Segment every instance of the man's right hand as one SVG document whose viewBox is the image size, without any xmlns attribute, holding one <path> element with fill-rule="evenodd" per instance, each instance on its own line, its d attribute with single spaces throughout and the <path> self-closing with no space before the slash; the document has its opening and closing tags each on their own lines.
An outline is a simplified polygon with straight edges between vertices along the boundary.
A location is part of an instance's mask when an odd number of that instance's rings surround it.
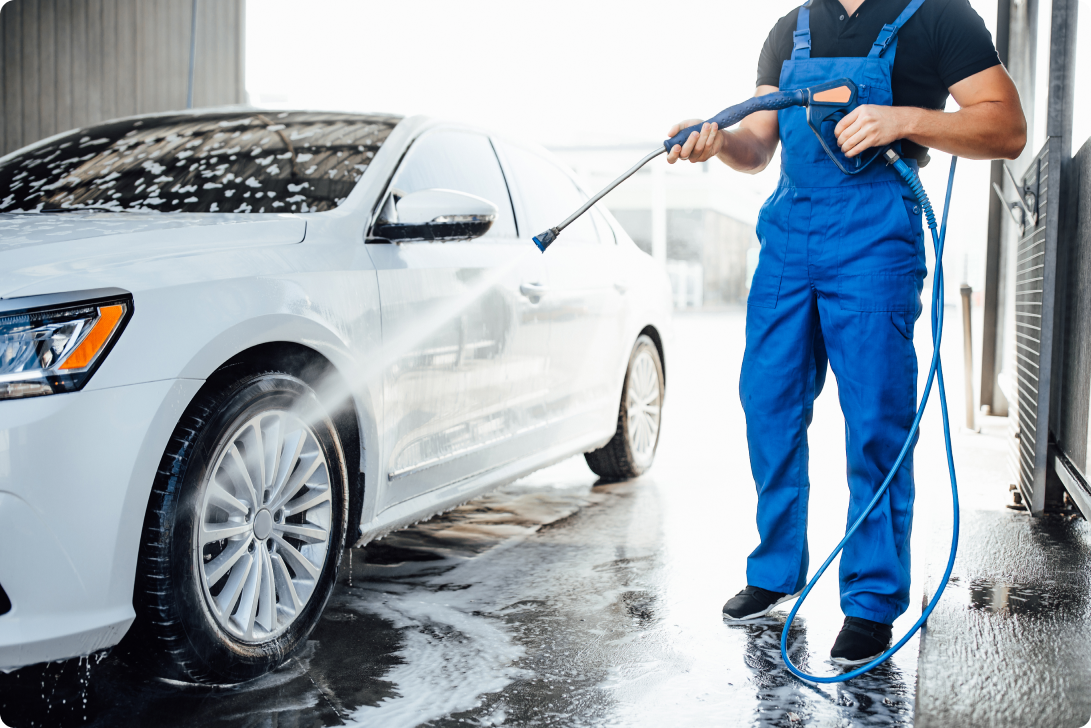
<svg viewBox="0 0 1091 728">
<path fill-rule="evenodd" d="M 767 166 L 779 143 L 778 111 L 758 111 L 743 119 L 736 130 L 719 130 L 715 124 L 704 123 L 699 119 L 689 119 L 674 125 L 668 133 L 671 138 L 682 129 L 698 124 L 702 124 L 700 132 L 692 132 L 683 145 L 675 145 L 669 152 L 667 161 L 672 164 L 679 159 L 687 159 L 693 163 L 706 161 L 715 156 L 731 168 L 746 173 L 757 173 Z M 777 87 L 763 85 L 756 88 L 755 96 L 762 96 L 777 91 Z"/>
<path fill-rule="evenodd" d="M 673 164 L 679 159 L 687 160 L 693 163 L 704 162 L 718 155 L 724 146 L 724 137 L 715 123 L 704 123 L 701 128 L 701 132 L 692 131 L 683 145 L 674 145 L 669 152 L 667 159 L 668 163 Z M 684 128 L 702 123 L 702 119 L 689 119 L 672 126 L 668 133 L 668 138 L 672 137 Z"/>
</svg>

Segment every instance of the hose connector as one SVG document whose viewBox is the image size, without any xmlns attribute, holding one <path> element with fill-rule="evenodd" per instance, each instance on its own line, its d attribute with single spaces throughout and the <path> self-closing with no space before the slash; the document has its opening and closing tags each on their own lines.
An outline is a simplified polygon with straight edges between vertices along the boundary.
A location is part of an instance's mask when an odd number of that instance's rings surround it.
<svg viewBox="0 0 1091 728">
<path fill-rule="evenodd" d="M 883 154 L 889 164 L 893 165 L 920 203 L 924 213 L 929 229 L 937 230 L 937 224 L 932 207 L 918 175 L 911 169 L 894 149 L 888 148 Z"/>
</svg>

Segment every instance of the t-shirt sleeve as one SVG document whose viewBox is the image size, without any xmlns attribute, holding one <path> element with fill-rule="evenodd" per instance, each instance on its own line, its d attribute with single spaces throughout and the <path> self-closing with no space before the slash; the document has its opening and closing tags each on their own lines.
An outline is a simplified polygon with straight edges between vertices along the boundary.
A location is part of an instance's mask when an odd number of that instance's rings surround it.
<svg viewBox="0 0 1091 728">
<path fill-rule="evenodd" d="M 968 0 L 949 0 L 938 16 L 934 33 L 938 75 L 947 88 L 977 73 L 1001 64 L 991 36 L 982 18 L 971 6 Z"/>
<path fill-rule="evenodd" d="M 760 54 L 758 64 L 756 86 L 766 85 L 779 87 L 782 63 L 791 57 L 792 35 L 797 22 L 798 8 L 779 20 L 769 32 Z"/>
</svg>

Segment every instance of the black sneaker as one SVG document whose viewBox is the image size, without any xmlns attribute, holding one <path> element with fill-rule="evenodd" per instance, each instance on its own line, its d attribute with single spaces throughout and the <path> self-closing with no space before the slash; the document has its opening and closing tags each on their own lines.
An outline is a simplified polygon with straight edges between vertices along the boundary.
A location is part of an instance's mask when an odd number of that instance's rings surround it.
<svg viewBox="0 0 1091 728">
<path fill-rule="evenodd" d="M 892 634 L 892 626 L 861 618 L 847 617 L 831 651 L 831 657 L 834 662 L 846 666 L 856 666 L 865 664 L 876 658 L 889 647 Z"/>
<path fill-rule="evenodd" d="M 773 608 L 782 603 L 798 597 L 801 592 L 790 594 L 771 591 L 748 585 L 724 605 L 723 610 L 724 617 L 731 620 L 746 620 L 761 617 L 769 613 Z"/>
</svg>

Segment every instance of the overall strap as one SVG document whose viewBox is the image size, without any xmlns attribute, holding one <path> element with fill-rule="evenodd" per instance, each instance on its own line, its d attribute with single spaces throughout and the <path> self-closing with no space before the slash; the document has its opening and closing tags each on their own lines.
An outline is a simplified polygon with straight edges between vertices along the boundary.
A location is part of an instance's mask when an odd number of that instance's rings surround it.
<svg viewBox="0 0 1091 728">
<path fill-rule="evenodd" d="M 808 0 L 799 10 L 796 29 L 793 35 L 793 48 L 791 60 L 809 59 L 811 46 L 809 24 L 809 10 L 812 0 Z"/>
<path fill-rule="evenodd" d="M 900 29 L 921 6 L 925 0 L 912 0 L 892 24 L 884 25 L 872 47 L 868 55 L 869 58 L 875 58 L 882 57 L 889 48 L 896 48 L 897 42 L 897 34 Z"/>
</svg>

